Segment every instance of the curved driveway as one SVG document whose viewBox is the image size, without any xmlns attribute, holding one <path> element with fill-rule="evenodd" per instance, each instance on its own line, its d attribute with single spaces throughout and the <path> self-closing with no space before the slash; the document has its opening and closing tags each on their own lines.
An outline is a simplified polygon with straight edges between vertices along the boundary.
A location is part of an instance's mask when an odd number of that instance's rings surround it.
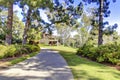
<svg viewBox="0 0 120 80">
<path fill-rule="evenodd" d="M 63 57 L 59 55 L 57 51 L 52 51 L 48 49 L 42 49 L 40 53 L 37 55 L 33 57 L 18 64 L 10 67 L 9 69 L 0 71 L 0 80 L 74 80 L 71 71 L 66 62 L 63 58 Z"/>
</svg>

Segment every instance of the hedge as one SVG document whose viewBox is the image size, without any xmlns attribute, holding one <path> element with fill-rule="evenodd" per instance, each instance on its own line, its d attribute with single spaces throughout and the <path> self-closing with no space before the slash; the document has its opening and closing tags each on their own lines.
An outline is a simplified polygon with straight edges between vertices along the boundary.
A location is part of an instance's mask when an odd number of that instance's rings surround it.
<svg viewBox="0 0 120 80">
<path fill-rule="evenodd" d="M 79 48 L 77 52 L 77 56 L 78 55 L 89 58 L 89 59 L 99 62 L 103 62 L 115 64 L 120 64 L 120 44 L 110 44 L 102 45 L 98 47 L 94 47 L 93 45 L 89 45 L 85 44 L 84 46 Z"/>
<path fill-rule="evenodd" d="M 0 45 L 0 57 L 1 59 L 4 58 L 16 57 L 21 55 L 33 53 L 32 52 L 40 51 L 40 47 L 36 45 L 9 45 L 11 46 Z"/>
</svg>

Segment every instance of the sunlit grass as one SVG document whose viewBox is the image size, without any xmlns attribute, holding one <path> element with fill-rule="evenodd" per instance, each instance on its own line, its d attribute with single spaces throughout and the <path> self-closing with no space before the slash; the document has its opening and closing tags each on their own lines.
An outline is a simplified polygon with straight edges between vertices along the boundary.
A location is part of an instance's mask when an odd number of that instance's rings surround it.
<svg viewBox="0 0 120 80">
<path fill-rule="evenodd" d="M 85 59 L 80 57 L 75 54 L 76 50 L 76 49 L 71 48 L 62 46 L 46 46 L 46 48 L 49 48 L 60 51 L 60 53 L 65 59 L 72 70 L 75 80 L 120 80 L 120 71 L 118 71 L 115 69 L 101 64 Z"/>
</svg>

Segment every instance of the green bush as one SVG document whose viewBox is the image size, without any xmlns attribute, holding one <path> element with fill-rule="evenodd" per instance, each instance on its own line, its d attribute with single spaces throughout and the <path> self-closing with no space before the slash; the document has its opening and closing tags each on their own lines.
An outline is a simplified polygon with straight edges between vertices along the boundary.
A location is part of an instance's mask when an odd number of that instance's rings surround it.
<svg viewBox="0 0 120 80">
<path fill-rule="evenodd" d="M 12 46 L 8 46 L 6 51 L 5 52 L 4 56 L 5 58 L 10 57 L 14 57 L 15 53 L 16 49 L 17 50 L 14 45 L 10 45 Z"/>
<path fill-rule="evenodd" d="M 30 53 L 26 48 L 21 45 L 16 45 L 18 46 L 14 46 L 16 47 L 15 56 L 20 56 L 18 55 L 26 54 Z"/>
<path fill-rule="evenodd" d="M 0 46 L 0 59 L 3 58 L 4 55 L 6 50 L 7 50 L 7 46 L 1 45 Z"/>
<path fill-rule="evenodd" d="M 41 50 L 40 49 L 38 45 L 26 45 L 22 46 L 26 49 L 27 49 L 28 52 L 33 52 Z"/>
<path fill-rule="evenodd" d="M 85 45 L 82 47 L 78 49 L 77 54 L 78 55 L 89 58 L 89 59 L 96 60 L 98 62 L 105 62 L 109 63 L 116 64 L 120 63 L 120 45 L 116 44 L 105 44 L 107 45 L 102 45 L 98 47 L 94 47 L 93 45 Z"/>
<path fill-rule="evenodd" d="M 83 56 L 83 57 L 87 57 L 93 60 L 97 60 L 93 57 L 97 57 L 99 55 L 95 53 L 97 52 L 97 47 L 95 47 L 92 45 L 84 45 L 84 46 L 78 49 L 77 54 Z"/>
<path fill-rule="evenodd" d="M 8 46 L 0 45 L 0 50 L 1 48 L 0 53 L 0 58 L 6 58 L 19 56 L 25 54 L 31 54 L 29 53 L 40 51 L 40 50 L 39 46 L 35 45 L 12 45 Z"/>
</svg>

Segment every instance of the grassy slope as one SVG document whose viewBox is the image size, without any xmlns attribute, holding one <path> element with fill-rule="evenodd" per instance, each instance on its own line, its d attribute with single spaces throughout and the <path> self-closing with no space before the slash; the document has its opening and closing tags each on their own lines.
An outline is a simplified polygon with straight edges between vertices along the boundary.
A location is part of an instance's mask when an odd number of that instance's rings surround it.
<svg viewBox="0 0 120 80">
<path fill-rule="evenodd" d="M 117 70 L 107 66 L 94 62 L 88 60 L 83 58 L 78 57 L 80 56 L 75 55 L 76 49 L 66 47 L 60 46 L 56 46 L 58 47 L 48 47 L 46 48 L 51 48 L 57 50 L 59 50 L 61 55 L 65 58 L 68 63 L 68 64 L 72 70 L 75 80 L 120 80 L 120 71 L 117 71 Z"/>
<path fill-rule="evenodd" d="M 7 67 L 18 63 L 30 58 L 31 57 L 32 57 L 39 53 L 40 52 L 32 52 L 34 53 L 24 55 L 24 56 L 19 57 L 14 59 L 13 57 L 13 59 L 8 61 L 2 62 L 2 65 L 0 65 L 0 69 L 2 67 Z"/>
<path fill-rule="evenodd" d="M 25 56 L 23 56 L 19 58 L 9 61 L 9 65 L 13 65 L 23 61 L 30 58 L 31 57 L 32 57 L 39 53 L 40 52 L 35 52 L 28 54 Z"/>
</svg>

